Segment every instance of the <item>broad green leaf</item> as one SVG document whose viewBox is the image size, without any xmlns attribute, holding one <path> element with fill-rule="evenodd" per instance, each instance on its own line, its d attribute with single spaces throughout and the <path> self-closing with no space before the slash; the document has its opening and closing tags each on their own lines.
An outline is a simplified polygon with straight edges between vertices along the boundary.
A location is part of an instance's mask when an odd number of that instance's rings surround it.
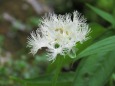
<svg viewBox="0 0 115 86">
<path fill-rule="evenodd" d="M 93 44 L 84 50 L 79 54 L 78 53 L 78 58 L 81 57 L 82 57 L 94 54 L 98 53 L 102 52 L 101 53 L 110 51 L 115 50 L 115 36 L 111 36 L 111 37 L 106 38 L 100 41 Z"/>
<path fill-rule="evenodd" d="M 85 58 L 83 59 L 78 67 L 77 71 L 76 69 L 76 74 L 73 85 L 71 86 L 104 86 L 107 82 L 111 76 L 115 67 L 115 51 L 114 51 L 107 53 L 102 53 L 89 56 L 91 57 Z"/>
<path fill-rule="evenodd" d="M 53 75 L 51 74 L 49 75 L 41 76 L 37 78 L 31 79 L 23 79 L 25 80 L 21 79 L 13 78 L 12 79 L 20 83 L 25 86 L 51 86 L 52 84 L 52 79 Z M 73 79 L 74 73 L 72 72 L 68 73 L 64 73 L 59 75 L 61 76 L 58 77 L 57 85 L 55 86 L 70 86 L 71 85 L 74 78 Z"/>
<path fill-rule="evenodd" d="M 87 5 L 88 7 L 96 13 L 101 17 L 112 24 L 114 27 L 115 25 L 115 18 L 111 15 L 110 14 L 99 9 L 88 4 Z"/>
</svg>

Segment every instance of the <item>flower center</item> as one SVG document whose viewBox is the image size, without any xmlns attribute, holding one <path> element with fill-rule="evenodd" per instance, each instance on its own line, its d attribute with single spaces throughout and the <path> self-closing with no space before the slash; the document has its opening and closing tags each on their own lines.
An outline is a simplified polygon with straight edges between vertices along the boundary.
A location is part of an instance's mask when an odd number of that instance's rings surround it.
<svg viewBox="0 0 115 86">
<path fill-rule="evenodd" d="M 59 33 L 64 34 L 65 32 L 66 35 L 70 35 L 68 34 L 70 33 L 62 28 L 58 28 L 54 31 L 61 32 Z"/>
<path fill-rule="evenodd" d="M 63 33 L 64 32 L 62 28 L 58 28 L 54 31 L 60 32 L 62 35 Z"/>
</svg>

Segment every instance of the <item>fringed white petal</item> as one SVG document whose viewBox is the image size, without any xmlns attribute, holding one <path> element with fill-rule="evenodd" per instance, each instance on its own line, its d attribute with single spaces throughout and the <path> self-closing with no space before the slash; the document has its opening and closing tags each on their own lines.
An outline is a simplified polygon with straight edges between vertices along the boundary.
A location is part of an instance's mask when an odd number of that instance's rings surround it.
<svg viewBox="0 0 115 86">
<path fill-rule="evenodd" d="M 39 49 L 43 47 L 47 47 L 48 48 L 47 53 L 48 51 L 48 56 L 50 61 L 53 60 L 53 62 L 56 58 L 58 54 L 63 55 L 65 55 L 65 53 L 69 53 L 73 48 L 76 44 L 76 43 L 80 42 L 81 43 L 87 40 L 89 38 L 87 37 L 90 31 L 89 27 L 86 22 L 86 19 L 82 16 L 81 15 L 81 14 L 76 11 L 74 12 L 73 13 L 73 19 L 71 15 L 72 14 L 59 15 L 53 14 L 55 13 L 50 13 L 44 16 L 41 22 L 40 28 L 35 31 L 37 32 L 32 32 L 30 37 L 28 37 L 28 47 L 32 48 L 31 49 L 31 53 L 33 54 L 37 54 L 36 53 Z M 60 46 L 56 47 L 56 45 L 57 44 Z M 41 32 L 41 36 L 40 34 Z"/>
</svg>

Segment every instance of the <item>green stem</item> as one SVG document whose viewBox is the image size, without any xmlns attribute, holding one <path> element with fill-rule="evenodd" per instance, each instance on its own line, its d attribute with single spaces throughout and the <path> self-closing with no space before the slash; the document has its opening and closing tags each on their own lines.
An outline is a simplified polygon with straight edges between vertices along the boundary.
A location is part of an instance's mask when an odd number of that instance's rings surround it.
<svg viewBox="0 0 115 86">
<path fill-rule="evenodd" d="M 57 83 L 58 76 L 60 72 L 60 70 L 62 66 L 63 61 L 63 57 L 59 57 L 58 60 L 57 64 L 56 73 L 54 75 L 52 82 L 52 86 L 56 86 L 56 81 Z"/>
</svg>

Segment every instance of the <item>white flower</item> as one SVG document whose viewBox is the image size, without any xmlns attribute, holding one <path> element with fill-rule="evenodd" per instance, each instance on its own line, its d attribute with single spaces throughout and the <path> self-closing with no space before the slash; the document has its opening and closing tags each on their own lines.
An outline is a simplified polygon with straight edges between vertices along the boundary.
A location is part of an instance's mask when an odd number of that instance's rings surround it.
<svg viewBox="0 0 115 86">
<path fill-rule="evenodd" d="M 75 47 L 78 42 L 82 43 L 83 41 L 87 40 L 87 36 L 90 31 L 90 30 L 87 24 L 86 23 L 86 19 L 82 16 L 81 16 L 77 11 L 73 12 L 73 16 L 72 18 L 71 14 L 61 15 L 57 15 L 53 13 L 51 15 L 51 13 L 47 15 L 42 19 L 40 27 L 35 31 L 37 32 L 32 32 L 30 37 L 28 37 L 28 47 L 32 48 L 30 53 L 34 54 L 33 55 L 37 53 L 38 50 L 44 47 L 45 47 L 49 48 L 47 50 L 49 58 L 49 60 L 55 60 L 57 55 L 57 54 L 64 55 L 74 49 L 73 47 Z"/>
</svg>

